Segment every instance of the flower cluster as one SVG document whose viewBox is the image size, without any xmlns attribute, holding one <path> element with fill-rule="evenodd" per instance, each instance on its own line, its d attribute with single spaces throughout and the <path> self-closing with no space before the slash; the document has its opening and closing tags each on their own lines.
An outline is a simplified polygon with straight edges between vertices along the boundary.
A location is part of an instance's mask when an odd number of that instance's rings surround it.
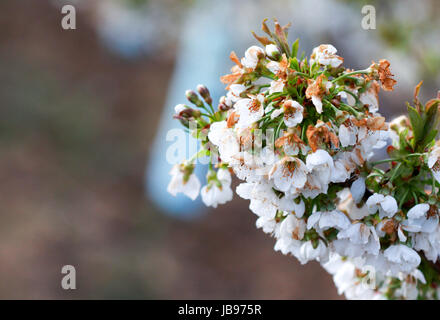
<svg viewBox="0 0 440 320">
<path fill-rule="evenodd" d="M 191 159 L 173 168 L 169 192 L 183 192 L 193 198 L 199 193 L 200 183 L 193 173 L 195 159 L 207 155 L 210 159 L 206 186 L 201 190 L 202 199 L 206 205 L 215 207 L 232 199 L 230 171 L 241 180 L 235 192 L 241 197 L 250 201 L 249 209 L 257 216 L 256 226 L 276 239 L 275 250 L 295 256 L 302 264 L 317 259 L 334 277 L 339 290 L 349 298 L 437 298 L 435 286 L 440 280 L 434 266 L 440 256 L 440 234 L 437 192 L 440 180 L 440 145 L 434 145 L 438 98 L 421 105 L 417 97 L 420 85 L 416 88 L 415 107 L 408 106 L 409 118 L 400 118 L 388 124 L 379 113 L 378 92 L 382 89 L 390 92 L 395 84 L 388 61 L 383 59 L 363 70 L 350 70 L 343 66 L 344 60 L 330 43 L 315 47 L 310 57 L 298 56 L 298 39 L 290 47 L 287 41 L 287 26 L 282 28 L 275 19 L 275 30 L 271 31 L 264 20 L 262 29 L 268 36 L 254 35 L 262 46 L 251 46 L 240 60 L 234 52 L 229 56 L 234 63 L 230 74 L 220 77 L 228 92 L 219 101 L 218 109 L 214 110 L 209 92 L 203 85 L 197 88 L 200 98 L 194 91 L 187 91 L 187 98 L 197 109 L 184 105 L 176 105 L 176 116 L 201 143 L 201 150 Z M 391 158 L 375 162 L 371 161 L 375 149 L 384 148 L 391 137 L 394 144 L 387 149 Z M 366 285 L 364 279 L 370 279 L 374 272 L 374 283 Z"/>
</svg>

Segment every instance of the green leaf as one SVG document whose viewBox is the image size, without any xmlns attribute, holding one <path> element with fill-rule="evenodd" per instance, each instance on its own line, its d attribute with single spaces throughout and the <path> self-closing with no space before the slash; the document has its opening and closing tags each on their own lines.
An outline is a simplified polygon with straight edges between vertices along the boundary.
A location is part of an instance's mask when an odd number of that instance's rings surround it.
<svg viewBox="0 0 440 320">
<path fill-rule="evenodd" d="M 437 136 L 438 131 L 436 130 L 431 130 L 430 132 L 426 134 L 421 144 L 423 145 L 423 148 L 425 148 L 434 141 L 436 136 Z"/>
<path fill-rule="evenodd" d="M 415 145 L 420 141 L 423 139 L 424 123 L 420 115 L 415 108 L 414 108 L 408 104 L 407 103 L 409 117 L 411 125 L 413 130 L 414 136 L 414 145 Z"/>
<path fill-rule="evenodd" d="M 425 119 L 424 130 L 426 134 L 432 130 L 430 129 L 434 129 L 437 124 L 438 120 L 438 115 L 437 117 L 438 111 L 438 107 L 439 101 L 436 101 L 436 102 L 432 104 L 426 112 L 424 116 Z"/>
<path fill-rule="evenodd" d="M 408 145 L 406 138 L 408 135 L 408 129 L 406 128 L 400 132 L 399 137 L 399 150 L 401 151 L 405 151 L 407 149 Z M 391 156 L 395 156 L 394 154 Z"/>
<path fill-rule="evenodd" d="M 295 57 L 296 59 L 297 55 L 299 46 L 299 39 L 298 37 L 292 45 L 291 52 L 291 57 Z"/>
<path fill-rule="evenodd" d="M 402 162 L 398 163 L 396 167 L 392 170 L 391 169 L 390 174 L 392 171 L 392 174 L 389 181 L 392 182 L 395 178 L 399 176 L 403 170 L 402 167 L 402 163 L 400 163 Z"/>
<path fill-rule="evenodd" d="M 300 69 L 299 63 L 297 58 L 295 56 L 294 58 L 290 60 L 290 68 L 295 69 L 293 70 L 299 71 Z"/>
<path fill-rule="evenodd" d="M 408 166 L 404 165 L 406 166 L 402 166 L 400 172 L 399 171 L 399 176 L 403 178 L 407 178 L 411 176 L 414 170 L 413 167 Z"/>
</svg>

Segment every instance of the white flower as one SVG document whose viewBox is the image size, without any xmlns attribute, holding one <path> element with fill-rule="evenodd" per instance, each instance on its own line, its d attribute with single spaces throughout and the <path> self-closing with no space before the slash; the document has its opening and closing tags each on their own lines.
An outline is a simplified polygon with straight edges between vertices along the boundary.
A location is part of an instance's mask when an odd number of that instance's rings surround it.
<svg viewBox="0 0 440 320">
<path fill-rule="evenodd" d="M 176 196 L 179 192 L 184 194 L 193 200 L 197 199 L 201 185 L 199 180 L 193 172 L 189 169 L 185 168 L 181 165 L 177 164 L 171 169 L 170 174 L 172 177 L 167 189 L 168 192 L 174 196 Z"/>
<path fill-rule="evenodd" d="M 282 145 L 285 155 L 291 156 L 295 156 L 299 154 L 300 151 L 303 155 L 306 155 L 310 149 L 303 141 L 299 139 L 299 137 L 295 134 L 287 134 L 285 139 L 284 140 Z"/>
<path fill-rule="evenodd" d="M 379 108 L 378 97 L 378 93 L 379 89 L 377 85 L 373 81 L 373 84 L 366 92 L 362 93 L 359 97 L 359 99 L 364 105 L 368 105 L 369 112 L 373 114 L 377 112 Z"/>
<path fill-rule="evenodd" d="M 250 200 L 250 210 L 259 216 L 263 216 L 271 219 L 275 218 L 275 216 L 278 210 L 276 195 L 271 188 L 269 184 L 263 183 L 256 183 L 242 183 L 236 187 L 236 193 L 244 199 Z"/>
<path fill-rule="evenodd" d="M 231 184 L 231 176 L 228 170 L 222 168 L 217 171 L 217 180 L 210 183 L 202 188 L 201 193 L 202 200 L 206 206 L 210 206 L 216 208 L 218 204 L 223 204 L 231 200 L 232 200 L 233 194 L 230 186 Z"/>
<path fill-rule="evenodd" d="M 284 89 L 284 85 L 285 87 L 284 81 L 281 79 L 277 80 L 273 80 L 271 81 L 269 90 L 269 94 L 272 94 L 278 92 L 282 92 Z"/>
<path fill-rule="evenodd" d="M 226 96 L 226 102 L 225 102 L 227 106 L 232 107 L 237 101 L 241 99 L 240 94 L 246 90 L 246 88 L 244 85 L 240 84 L 231 84 L 228 92 Z"/>
<path fill-rule="evenodd" d="M 423 250 L 426 258 L 434 262 L 436 262 L 440 254 L 440 226 L 437 226 L 436 230 L 430 233 L 417 233 L 413 235 L 413 244 L 414 242 L 413 248 L 419 251 Z"/>
<path fill-rule="evenodd" d="M 278 190 L 285 192 L 289 191 L 292 187 L 297 188 L 302 188 L 307 180 L 307 168 L 303 162 L 299 159 L 294 157 L 285 157 L 273 166 L 272 170 L 269 174 L 269 178 L 273 179 L 275 185 Z"/>
<path fill-rule="evenodd" d="M 242 65 L 246 68 L 253 69 L 255 69 L 258 63 L 260 58 L 264 56 L 264 50 L 261 48 L 257 46 L 251 46 L 251 47 L 247 49 L 245 53 L 245 57 L 241 60 Z"/>
<path fill-rule="evenodd" d="M 291 238 L 295 240 L 302 240 L 304 236 L 304 234 L 306 230 L 306 225 L 304 221 L 305 220 L 299 219 L 292 214 L 288 214 L 285 218 L 281 223 L 280 230 L 280 237 Z"/>
<path fill-rule="evenodd" d="M 236 193 L 242 198 L 250 200 L 250 210 L 259 216 L 264 216 L 273 219 L 275 216 L 278 210 L 285 211 L 293 211 L 297 208 L 291 195 L 286 195 L 280 199 L 273 189 L 273 184 L 266 181 L 267 182 L 262 182 L 242 183 L 236 187 Z"/>
<path fill-rule="evenodd" d="M 252 182 L 261 180 L 261 176 L 266 175 L 270 169 L 264 165 L 262 158 L 258 155 L 245 151 L 232 156 L 229 162 L 233 170 L 235 175 L 241 180 L 245 180 L 249 182 Z"/>
<path fill-rule="evenodd" d="M 330 66 L 335 68 L 339 66 L 343 63 L 343 58 L 340 57 L 336 55 L 337 49 L 333 46 L 329 44 L 323 44 L 318 47 L 314 48 L 311 57 L 311 61 L 312 63 L 316 61 L 318 63 L 325 66 L 330 65 Z"/>
<path fill-rule="evenodd" d="M 338 209 L 343 212 L 347 214 L 351 220 L 360 220 L 369 215 L 368 209 L 367 208 L 365 204 L 359 208 L 356 204 L 349 189 L 342 189 L 338 194 L 338 196 L 340 200 L 338 205 Z"/>
<path fill-rule="evenodd" d="M 324 264 L 324 268 L 331 274 L 333 275 L 333 280 L 336 286 L 338 294 L 345 294 L 353 290 L 352 288 L 357 286 L 359 281 L 356 276 L 356 267 L 351 261 L 347 260 L 343 261 L 341 257 L 336 254 L 332 254 L 328 263 Z M 354 299 L 356 298 L 351 296 L 350 299 Z"/>
<path fill-rule="evenodd" d="M 262 118 L 264 114 L 264 109 L 263 105 L 264 99 L 264 95 L 260 94 L 254 98 L 250 99 L 247 98 L 241 99 L 235 103 L 234 107 L 237 113 L 240 117 L 237 123 L 237 127 L 243 128 L 251 126 L 254 123 Z"/>
<path fill-rule="evenodd" d="M 290 127 L 294 127 L 299 124 L 303 121 L 303 116 L 304 108 L 297 101 L 291 100 L 286 100 L 283 105 L 284 109 L 284 122 L 288 128 Z"/>
<path fill-rule="evenodd" d="M 329 252 L 327 247 L 322 240 L 319 240 L 317 245 L 315 249 L 311 240 L 302 244 L 298 253 L 297 254 L 296 258 L 297 257 L 301 264 L 304 264 L 308 262 L 313 260 L 317 260 L 322 263 L 328 262 L 328 258 Z"/>
<path fill-rule="evenodd" d="M 429 204 L 423 203 L 425 204 L 420 204 L 416 205 L 408 211 L 407 215 L 408 219 L 403 221 L 402 225 L 403 229 L 412 232 L 424 232 L 429 233 L 434 231 L 438 225 L 439 221 L 438 215 L 436 214 L 428 218 L 428 212 L 430 208 Z"/>
<path fill-rule="evenodd" d="M 281 56 L 281 55 L 280 51 L 276 45 L 272 44 L 269 44 L 265 46 L 265 51 L 268 57 L 274 58 L 276 59 Z"/>
<path fill-rule="evenodd" d="M 343 124 L 341 124 L 339 128 L 339 138 L 342 147 L 346 147 L 357 144 L 356 143 L 356 128 L 352 126 L 348 126 L 348 127 Z"/>
<path fill-rule="evenodd" d="M 227 163 L 231 162 L 234 158 L 240 151 L 240 146 L 237 140 L 235 132 L 230 128 L 228 128 L 226 121 L 222 121 L 218 122 L 211 123 L 209 134 L 208 132 L 208 138 L 212 143 L 218 147 L 219 153 L 221 160 Z"/>
<path fill-rule="evenodd" d="M 334 167 L 334 163 L 332 158 L 326 150 L 318 149 L 317 151 L 308 155 L 306 159 L 306 165 L 309 171 L 315 173 L 321 184 L 325 185 L 329 183 L 332 171 Z"/>
<path fill-rule="evenodd" d="M 306 183 L 301 191 L 301 193 L 304 197 L 309 198 L 314 198 L 318 195 L 322 193 L 326 193 L 328 189 L 328 183 L 324 183 L 321 181 L 319 175 L 321 174 L 317 171 L 308 174 Z"/>
<path fill-rule="evenodd" d="M 275 219 L 263 216 L 262 216 L 258 218 L 256 222 L 256 227 L 263 230 L 263 232 L 270 234 L 274 232 L 277 225 L 277 223 Z"/>
<path fill-rule="evenodd" d="M 352 242 L 356 244 L 367 244 L 371 233 L 371 231 L 368 226 L 362 223 L 354 223 L 348 228 L 338 233 L 337 238 L 340 239 L 348 239 Z"/>
<path fill-rule="evenodd" d="M 381 194 L 375 193 L 369 197 L 366 203 L 368 210 L 371 214 L 373 214 L 379 211 L 379 216 L 382 220 L 385 216 L 390 218 L 393 217 L 398 210 L 398 206 L 396 201 L 393 197 L 389 195 L 385 196 Z"/>
<path fill-rule="evenodd" d="M 413 272 L 415 268 L 417 268 L 421 261 L 421 259 L 417 252 L 405 245 L 401 244 L 392 245 L 384 251 L 384 256 L 388 261 L 392 263 L 391 268 L 392 266 L 392 271 L 399 271 L 408 273 Z"/>
<path fill-rule="evenodd" d="M 352 165 L 350 160 L 348 159 L 347 154 L 346 152 L 342 152 L 337 155 L 335 160 L 334 161 L 334 166 L 331 172 L 331 179 L 330 177 L 331 182 L 344 182 L 350 178 L 351 172 L 356 168 L 352 166 Z"/>
<path fill-rule="evenodd" d="M 353 257 L 357 257 L 362 256 L 365 252 L 373 255 L 377 255 L 380 249 L 380 245 L 379 238 L 374 227 L 369 227 L 362 223 L 355 223 L 346 229 L 339 232 L 337 236 L 338 240 L 332 241 L 336 251 L 341 255 Z"/>
<path fill-rule="evenodd" d="M 371 276 L 358 267 L 352 260 L 348 259 L 342 260 L 342 257 L 337 254 L 333 254 L 328 262 L 323 265 L 328 272 L 333 275 L 333 279 L 338 290 L 338 294 L 345 294 L 346 298 L 352 300 L 385 300 L 386 298 L 376 285 L 380 281 L 374 281 L 377 275 L 374 278 L 370 278 Z M 359 273 L 365 273 L 365 280 L 359 278 Z M 368 269 L 364 270 L 368 272 Z M 373 273 L 377 274 L 377 272 Z M 367 282 L 371 281 L 371 283 Z"/>
<path fill-rule="evenodd" d="M 345 214 L 337 210 L 335 210 L 328 212 L 316 212 L 309 216 L 307 223 L 307 230 L 313 228 L 319 231 L 323 231 L 331 228 L 335 228 L 339 230 L 344 230 L 350 226 L 350 221 Z"/>
<path fill-rule="evenodd" d="M 276 251 L 280 251 L 284 254 L 290 253 L 297 257 L 302 242 L 300 240 L 304 237 L 305 227 L 305 223 L 303 219 L 298 219 L 292 214 L 288 214 L 281 223 L 277 237 L 277 241 L 274 248 Z"/>
</svg>

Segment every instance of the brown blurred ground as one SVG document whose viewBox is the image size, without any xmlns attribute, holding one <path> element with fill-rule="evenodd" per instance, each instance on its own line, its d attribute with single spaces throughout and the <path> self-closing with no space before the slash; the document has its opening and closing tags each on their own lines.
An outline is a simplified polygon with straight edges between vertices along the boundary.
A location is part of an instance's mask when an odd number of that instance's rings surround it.
<svg viewBox="0 0 440 320">
<path fill-rule="evenodd" d="M 78 30 L 64 32 L 60 26 L 61 13 L 47 1 L 2 0 L 0 7 L 0 298 L 209 298 L 308 299 L 339 298 L 329 276 L 315 262 L 303 267 L 294 259 L 273 251 L 274 241 L 255 228 L 255 216 L 248 210 L 246 201 L 235 201 L 192 222 L 177 221 L 162 215 L 144 198 L 143 177 L 145 163 L 158 121 L 173 67 L 172 58 L 147 57 L 131 63 L 114 56 L 100 45 L 86 15 L 78 14 Z M 60 288 L 61 266 L 71 264 L 77 268 L 77 291 L 65 291 Z"/>
</svg>

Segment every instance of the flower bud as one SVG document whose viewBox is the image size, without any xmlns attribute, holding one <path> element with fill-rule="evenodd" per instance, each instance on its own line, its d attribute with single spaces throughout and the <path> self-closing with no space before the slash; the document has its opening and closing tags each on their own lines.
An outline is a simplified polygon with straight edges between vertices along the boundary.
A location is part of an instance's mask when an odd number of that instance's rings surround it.
<svg viewBox="0 0 440 320">
<path fill-rule="evenodd" d="M 179 121 L 184 127 L 189 128 L 189 121 L 188 119 L 178 115 L 176 115 L 172 118 L 179 120 Z"/>
<path fill-rule="evenodd" d="M 198 92 L 202 97 L 208 105 L 212 105 L 212 99 L 210 95 L 210 93 L 207 87 L 204 85 L 199 84 L 197 87 L 197 90 Z"/>
<path fill-rule="evenodd" d="M 185 93 L 186 97 L 188 100 L 189 101 L 198 107 L 204 107 L 204 103 L 200 100 L 196 93 L 192 90 L 187 90 Z"/>
<path fill-rule="evenodd" d="M 226 102 L 226 97 L 224 96 L 222 96 L 219 100 L 218 110 L 221 111 L 226 111 L 230 109 L 231 108 Z"/>
<path fill-rule="evenodd" d="M 176 115 L 180 115 L 181 113 L 187 109 L 190 109 L 187 105 L 183 104 L 179 104 L 175 106 L 174 110 Z"/>
<path fill-rule="evenodd" d="M 265 50 L 268 57 L 272 59 L 277 61 L 280 60 L 281 56 L 281 53 L 277 46 L 273 44 L 268 44 L 270 45 L 266 45 Z"/>
<path fill-rule="evenodd" d="M 403 115 L 393 119 L 390 123 L 390 128 L 399 134 L 404 130 L 407 128 L 410 128 L 410 125 L 408 117 L 404 115 Z"/>
<path fill-rule="evenodd" d="M 175 118 L 180 119 L 182 118 L 187 119 L 194 118 L 198 118 L 201 116 L 201 112 L 199 110 L 191 108 L 188 106 L 184 104 L 179 104 L 175 106 Z"/>
</svg>

